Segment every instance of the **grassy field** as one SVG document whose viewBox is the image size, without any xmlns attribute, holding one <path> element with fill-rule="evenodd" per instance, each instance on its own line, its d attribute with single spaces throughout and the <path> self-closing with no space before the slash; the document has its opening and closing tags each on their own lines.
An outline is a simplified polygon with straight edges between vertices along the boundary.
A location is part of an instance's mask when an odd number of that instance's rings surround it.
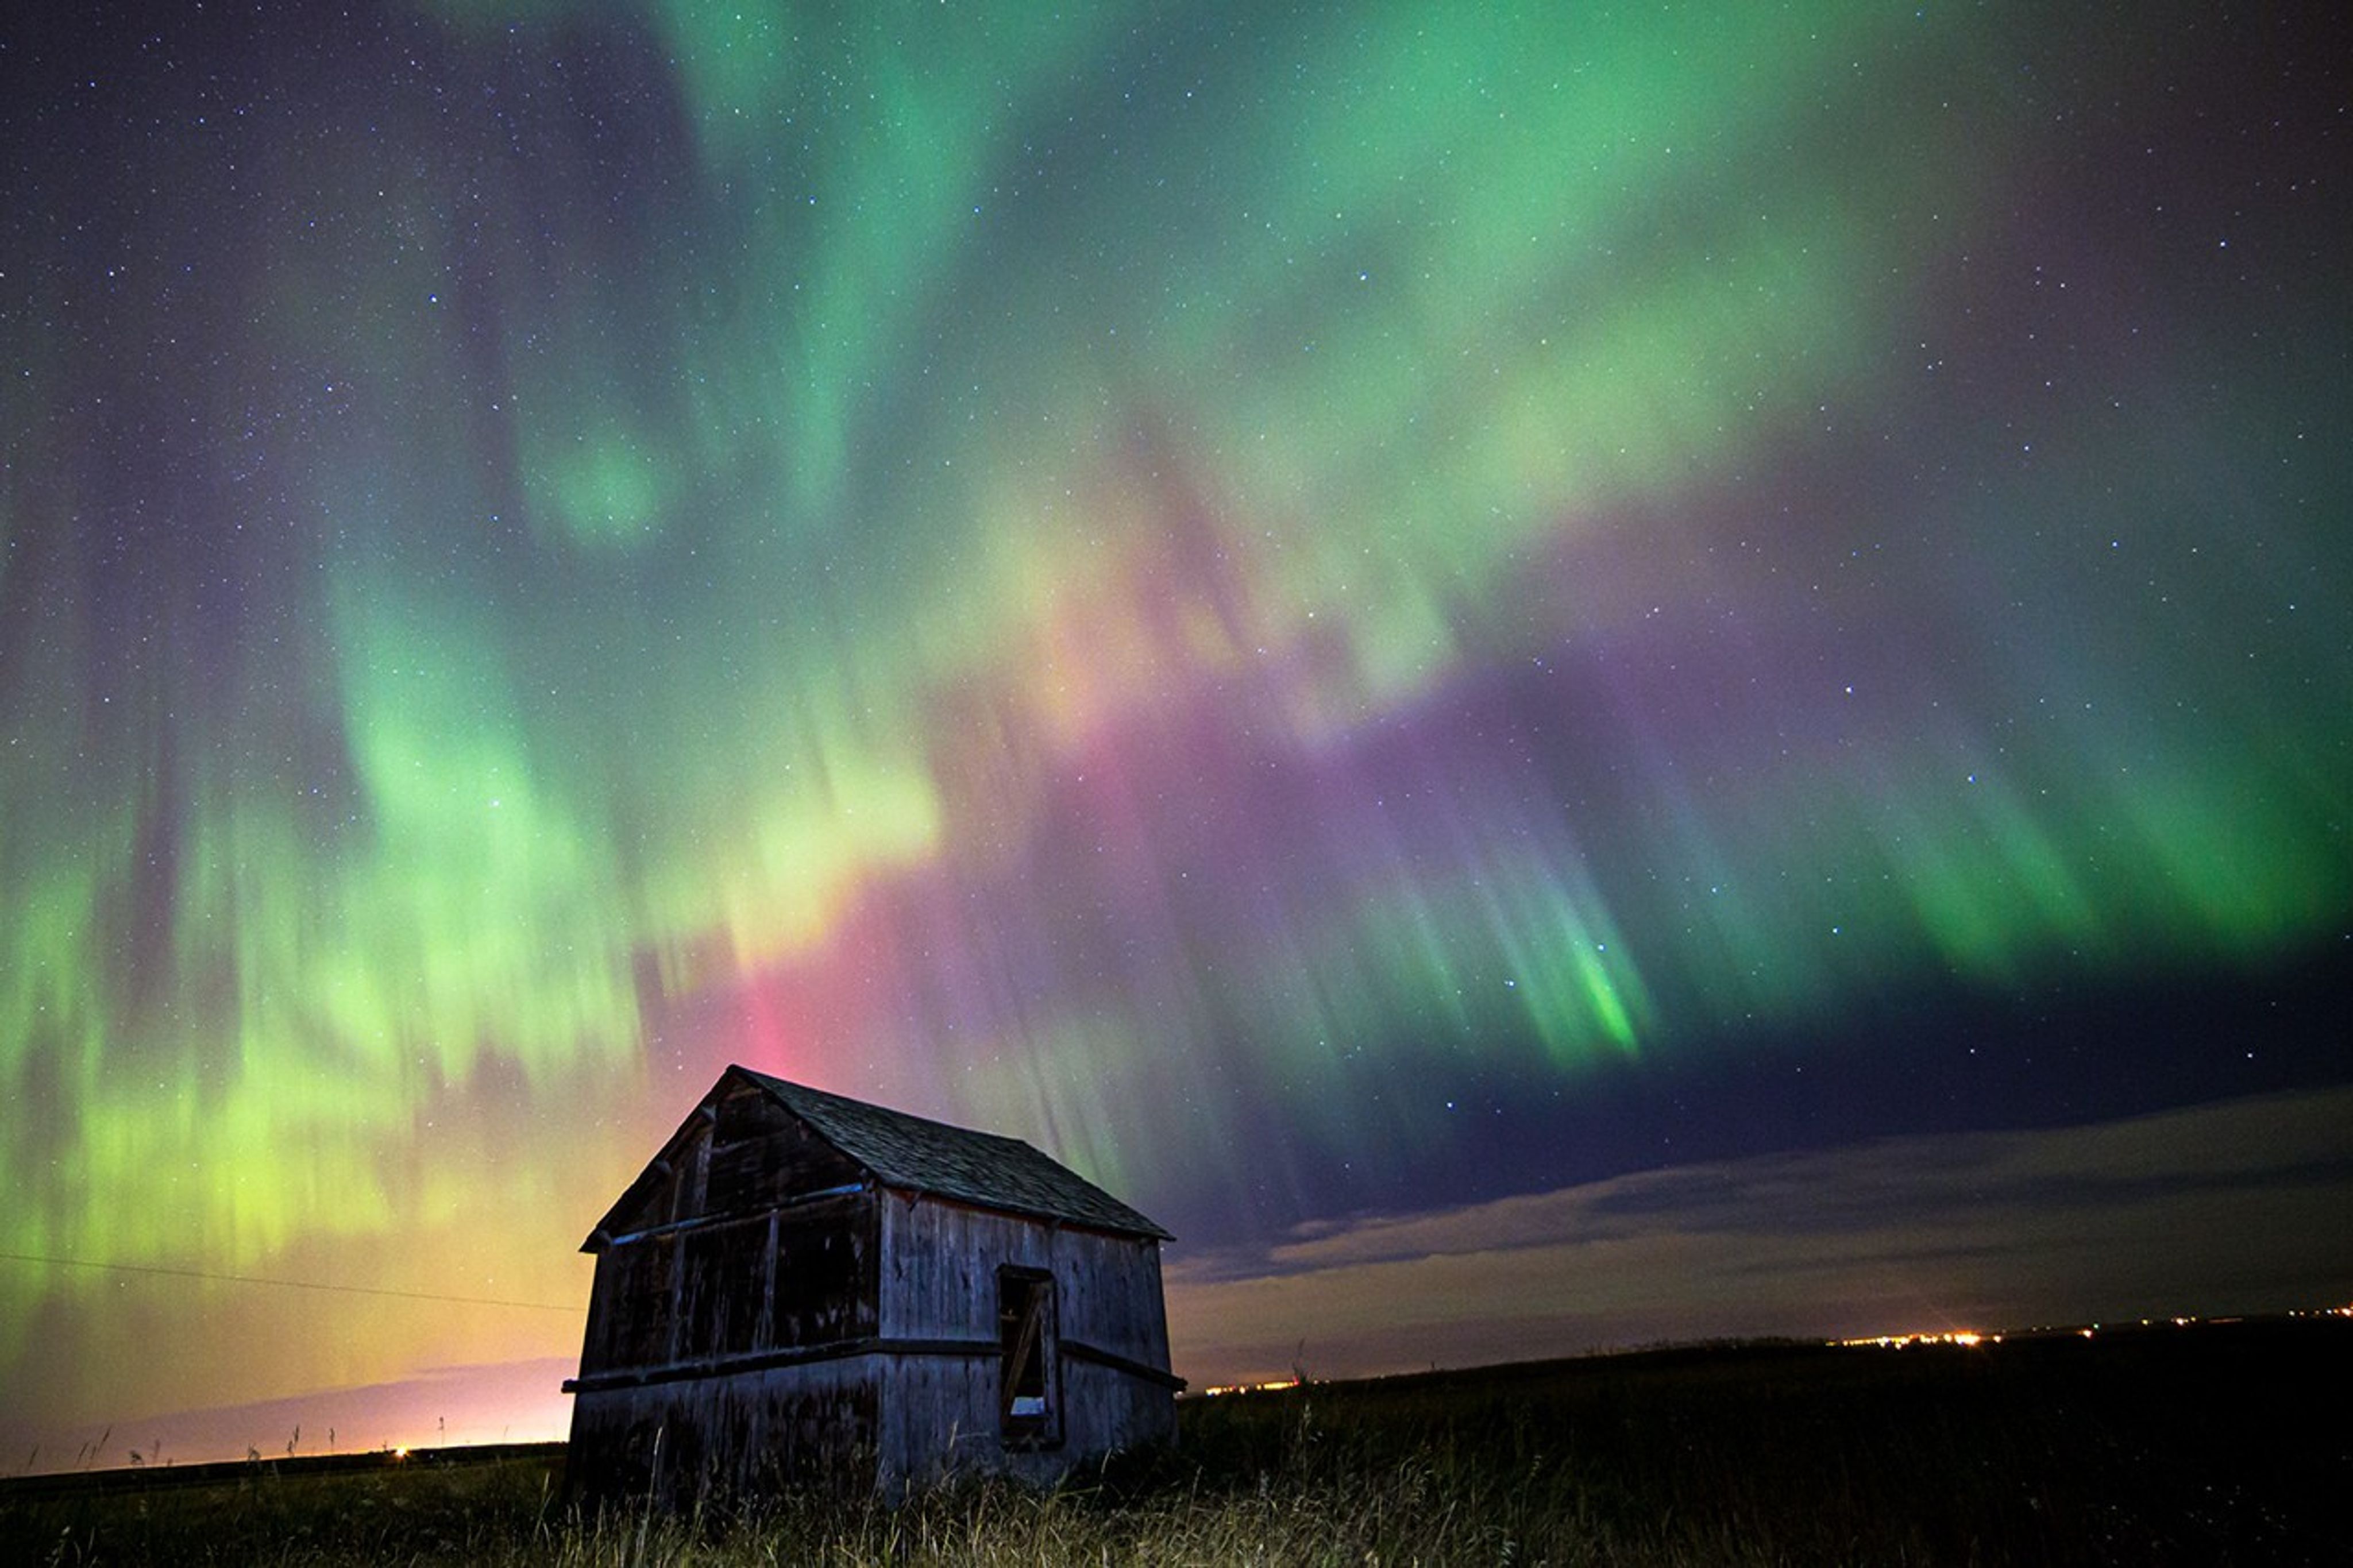
<svg viewBox="0 0 2353 1568">
<path fill-rule="evenodd" d="M 1176 1452 L 1133 1457 L 1047 1493 L 982 1485 L 926 1496 L 899 1510 L 813 1496 L 780 1499 L 752 1519 L 572 1518 L 560 1508 L 560 1449 L 462 1462 L 240 1468 L 195 1481 L 158 1471 L 0 1489 L 0 1557 L 11 1563 L 652 1564 L 1561 1563 L 2344 1563 L 2353 1555 L 2353 1322 L 2317 1319 L 1887 1350 L 1788 1345 L 1678 1350 L 1187 1401 Z"/>
</svg>

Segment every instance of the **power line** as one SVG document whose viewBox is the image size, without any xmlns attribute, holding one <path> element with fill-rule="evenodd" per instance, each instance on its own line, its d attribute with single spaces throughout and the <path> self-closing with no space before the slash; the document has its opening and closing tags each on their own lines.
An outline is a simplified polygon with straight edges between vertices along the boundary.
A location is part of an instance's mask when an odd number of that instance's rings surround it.
<svg viewBox="0 0 2353 1568">
<path fill-rule="evenodd" d="M 446 1303 L 477 1305 L 549 1311 L 577 1312 L 579 1308 L 525 1301 L 228 1274 L 183 1268 L 30 1255 L 0 1251 L 0 1260 L 214 1281 Z"/>
</svg>

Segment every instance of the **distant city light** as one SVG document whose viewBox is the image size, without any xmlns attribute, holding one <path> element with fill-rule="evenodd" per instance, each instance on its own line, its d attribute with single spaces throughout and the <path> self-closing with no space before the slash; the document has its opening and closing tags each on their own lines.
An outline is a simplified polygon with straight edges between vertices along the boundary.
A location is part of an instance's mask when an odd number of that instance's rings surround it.
<svg viewBox="0 0 2353 1568">
<path fill-rule="evenodd" d="M 1974 1331 L 1941 1331 L 1894 1333 L 1841 1340 L 1831 1342 L 1842 1347 L 1876 1346 L 1889 1348 L 1902 1348 L 1915 1344 L 1948 1344 L 1969 1346 L 2001 1342 L 2003 1336 L 1998 1333 L 1988 1334 Z"/>
</svg>

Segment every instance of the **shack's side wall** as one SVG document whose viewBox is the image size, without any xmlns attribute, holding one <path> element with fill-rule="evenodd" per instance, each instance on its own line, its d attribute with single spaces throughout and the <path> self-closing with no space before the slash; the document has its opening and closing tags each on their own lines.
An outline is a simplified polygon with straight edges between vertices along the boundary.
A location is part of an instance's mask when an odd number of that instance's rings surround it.
<svg viewBox="0 0 2353 1568">
<path fill-rule="evenodd" d="M 786 1203 L 783 1207 L 717 1223 L 676 1225 L 609 1244 L 597 1258 L 567 1467 L 567 1490 L 575 1500 L 614 1500 L 657 1495 L 664 1501 L 691 1501 L 705 1489 L 755 1491 L 780 1478 L 871 1488 L 879 1426 L 879 1377 L 872 1352 L 755 1370 L 730 1370 L 731 1363 L 826 1355 L 853 1344 L 871 1345 L 879 1321 L 880 1217 L 874 1192 L 857 1191 Z"/>
<path fill-rule="evenodd" d="M 879 1458 L 884 1482 L 928 1480 L 952 1468 L 998 1471 L 1047 1481 L 1090 1458 L 1175 1437 L 1174 1392 L 1165 1384 L 1090 1362 L 1071 1347 L 1087 1346 L 1166 1373 L 1168 1352 L 1156 1242 L 1113 1237 L 930 1199 L 887 1193 L 881 1199 L 881 1331 L 885 1341 L 934 1347 L 925 1353 L 897 1356 L 883 1373 Z M 999 1434 L 998 1270 L 1006 1267 L 1042 1271 L 1054 1280 L 1057 1354 L 1050 1371 L 1060 1442 L 1044 1448 L 1006 1445 Z"/>
<path fill-rule="evenodd" d="M 878 1321 L 879 1226 L 876 1194 L 855 1192 L 802 1201 L 734 1218 L 666 1227 L 613 1241 L 597 1256 L 581 1366 L 583 1376 L 648 1372 L 767 1351 L 803 1349 L 873 1336 Z"/>
<path fill-rule="evenodd" d="M 652 1500 L 665 1506 L 686 1506 L 698 1500 L 756 1496 L 784 1484 L 830 1486 L 860 1492 L 873 1486 L 880 1425 L 879 1357 L 868 1354 L 809 1364 L 577 1394 L 567 1459 L 566 1487 L 572 1498 L 607 1503 Z"/>
</svg>

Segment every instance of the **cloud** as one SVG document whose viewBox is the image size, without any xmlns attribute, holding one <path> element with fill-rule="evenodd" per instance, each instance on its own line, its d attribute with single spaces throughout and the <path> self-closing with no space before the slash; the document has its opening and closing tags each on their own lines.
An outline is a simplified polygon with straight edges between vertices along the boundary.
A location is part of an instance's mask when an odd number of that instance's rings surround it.
<svg viewBox="0 0 2353 1568">
<path fill-rule="evenodd" d="M 1198 1384 L 1275 1374 L 1300 1358 L 1319 1376 L 1565 1353 L 1613 1345 L 1748 1335 L 1822 1335 L 2268 1310 L 2334 1300 L 2353 1285 L 2353 1241 L 2341 1224 L 2353 1201 L 2353 1088 L 2242 1100 L 2070 1129 L 1926 1135 L 1638 1173 L 1578 1186 L 1424 1213 L 1371 1215 L 1304 1226 L 1276 1246 L 1174 1260 L 1167 1276 L 1178 1367 Z"/>
</svg>

